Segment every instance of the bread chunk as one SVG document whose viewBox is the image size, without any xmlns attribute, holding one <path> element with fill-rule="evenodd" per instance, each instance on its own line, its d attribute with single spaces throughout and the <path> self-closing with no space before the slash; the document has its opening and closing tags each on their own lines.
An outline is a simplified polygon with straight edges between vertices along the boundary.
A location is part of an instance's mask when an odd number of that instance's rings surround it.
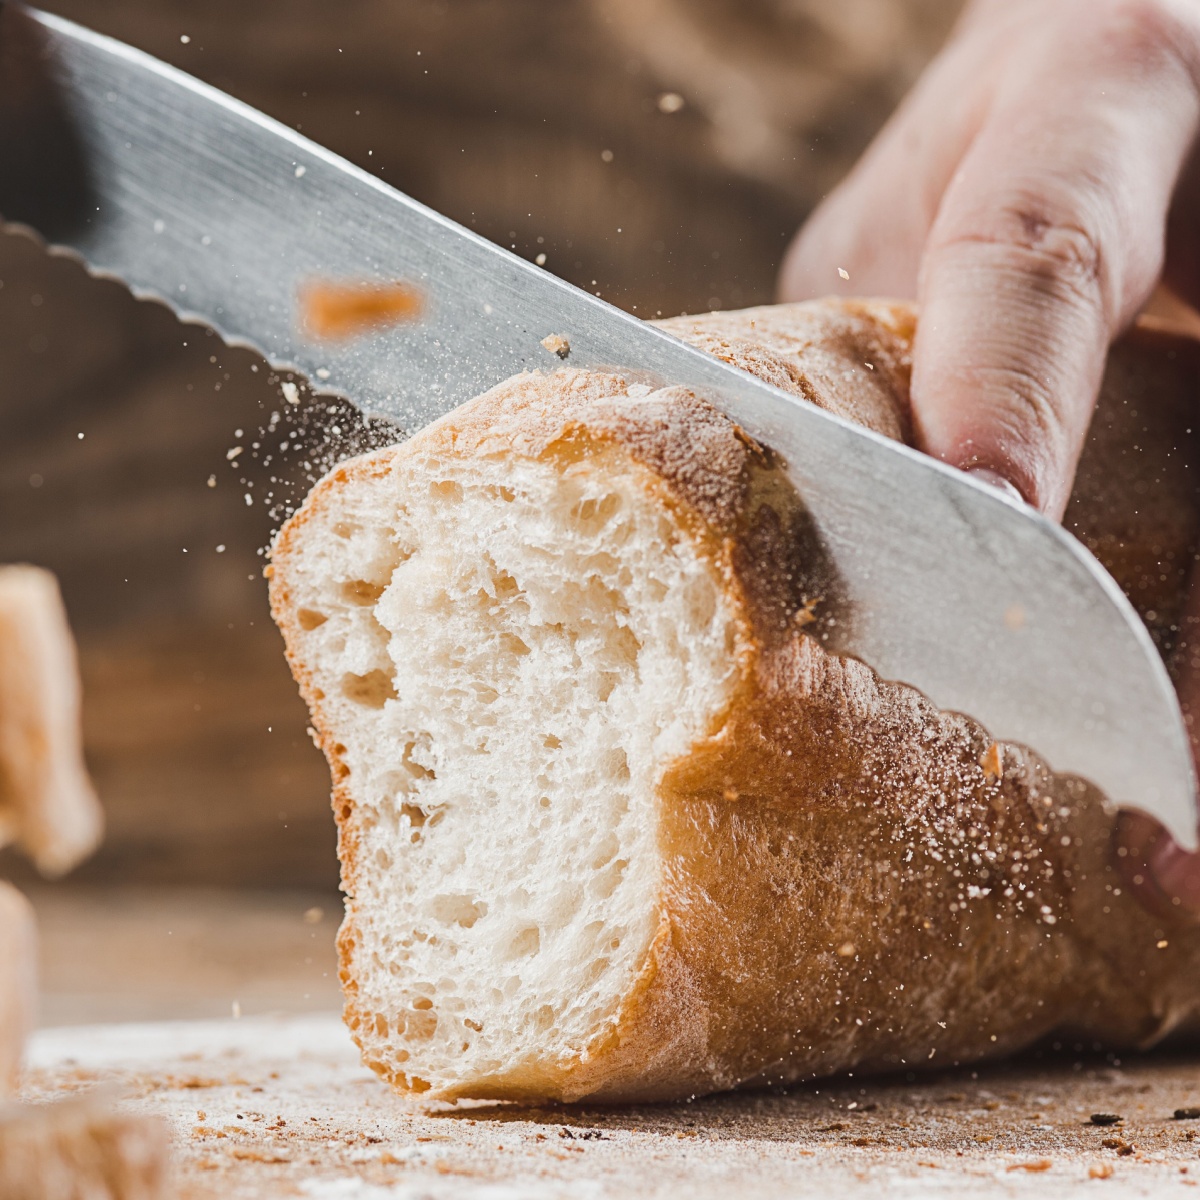
<svg viewBox="0 0 1200 1200">
<path fill-rule="evenodd" d="M 685 388 L 650 389 L 616 374 L 567 370 L 516 377 L 398 445 L 343 464 L 320 482 L 274 544 L 272 607 L 332 774 L 347 910 L 339 941 L 347 1020 L 368 1064 L 398 1087 L 447 1098 L 656 1100 L 845 1070 L 937 1065 L 1009 1052 L 1059 1028 L 1142 1045 L 1190 1019 L 1200 977 L 1200 933 L 1148 916 L 1125 895 L 1107 860 L 1111 816 L 1084 782 L 1053 776 L 1037 757 L 823 646 L 829 571 L 800 501 L 771 452 Z M 666 322 L 679 335 L 808 399 L 899 439 L 909 439 L 908 374 L 914 315 L 905 306 L 825 302 Z M 1192 517 L 1142 555 L 1186 554 L 1197 533 Z M 1168 411 L 1190 383 L 1176 359 Z"/>
<path fill-rule="evenodd" d="M 164 1200 L 174 1192 L 169 1189 L 169 1129 L 160 1118 L 115 1112 L 104 1098 L 94 1094 L 50 1104 L 0 1106 L 0 1195 L 9 1200 Z"/>
<path fill-rule="evenodd" d="M 10 1094 L 16 1086 L 25 1040 L 34 1025 L 36 996 L 36 946 L 34 916 L 31 906 L 16 889 L 5 883 L 0 883 L 0 1098 Z"/>
<path fill-rule="evenodd" d="M 45 875 L 59 875 L 71 869 L 96 847 L 102 832 L 102 813 L 84 766 L 80 730 L 80 693 L 74 646 L 56 581 L 51 573 L 28 565 L 0 566 L 0 846 L 19 843 Z"/>
</svg>

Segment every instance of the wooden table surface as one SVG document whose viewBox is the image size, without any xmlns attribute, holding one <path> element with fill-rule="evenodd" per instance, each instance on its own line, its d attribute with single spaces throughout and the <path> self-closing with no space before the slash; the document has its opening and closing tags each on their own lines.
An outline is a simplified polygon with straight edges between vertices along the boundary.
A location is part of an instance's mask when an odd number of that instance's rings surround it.
<svg viewBox="0 0 1200 1200">
<path fill-rule="evenodd" d="M 332 939 L 340 911 L 337 896 L 318 892 L 234 892 L 205 889 L 59 887 L 33 891 L 42 940 L 43 1024 L 30 1049 L 24 1095 L 42 1101 L 107 1084 L 134 1110 L 164 1114 L 173 1125 L 180 1200 L 263 1200 L 292 1196 L 324 1200 L 479 1200 L 652 1197 L 939 1196 L 1185 1196 L 1200 1182 L 1200 1121 L 1174 1120 L 1174 1110 L 1200 1104 L 1200 1049 L 1118 1060 L 1083 1047 L 992 1066 L 920 1076 L 837 1080 L 777 1093 L 738 1094 L 682 1104 L 626 1108 L 552 1107 L 535 1109 L 493 1104 L 430 1105 L 395 1096 L 362 1066 L 339 1017 Z M 1121 1116 L 1112 1127 L 1090 1123 L 1097 1111 Z"/>
<path fill-rule="evenodd" d="M 362 1066 L 337 1015 L 323 1015 L 56 1028 L 38 1033 L 31 1049 L 25 1094 L 38 1101 L 105 1084 L 132 1110 L 165 1115 L 173 1128 L 179 1200 L 309 1197 L 313 1200 L 478 1200 L 651 1197 L 934 1196 L 1187 1196 L 1200 1180 L 1200 1122 L 1173 1119 L 1174 1109 L 1200 1102 L 1200 1058 L 1195 1054 L 1112 1063 L 1101 1058 L 1064 1058 L 925 1076 L 920 1079 L 844 1080 L 794 1089 L 788 1094 L 739 1094 L 682 1104 L 617 1108 L 528 1108 L 496 1104 L 429 1105 L 394 1095 Z M 1101 1128 L 1089 1122 L 1093 1111 L 1119 1114 L 1121 1123 Z"/>
</svg>

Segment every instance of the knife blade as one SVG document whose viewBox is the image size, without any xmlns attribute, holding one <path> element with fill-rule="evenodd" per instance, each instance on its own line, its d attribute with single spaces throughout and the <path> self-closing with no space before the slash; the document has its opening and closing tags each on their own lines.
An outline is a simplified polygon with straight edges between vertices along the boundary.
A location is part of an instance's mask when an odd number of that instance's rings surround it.
<svg viewBox="0 0 1200 1200">
<path fill-rule="evenodd" d="M 63 232 L 46 227 L 52 251 L 76 254 L 94 274 L 123 280 L 138 296 L 166 301 L 183 320 L 208 324 L 228 342 L 246 346 L 412 432 L 514 373 L 560 365 L 540 343 L 549 334 L 567 337 L 572 367 L 618 367 L 704 395 L 781 456 L 839 578 L 849 619 L 838 650 L 861 658 L 884 677 L 915 686 L 941 708 L 970 714 L 997 737 L 1035 748 L 1056 771 L 1074 773 L 1096 784 L 1111 803 L 1153 814 L 1186 848 L 1197 846 L 1196 786 L 1188 738 L 1170 679 L 1141 620 L 1101 565 L 1061 527 L 924 455 L 862 430 L 728 366 L 459 226 L 272 119 L 142 52 L 51 15 L 34 13 L 86 175 L 86 212 Z M 336 343 L 312 339 L 299 317 L 299 295 L 311 279 L 415 283 L 426 298 L 421 322 Z M 26 224 L 45 224 L 39 216 L 19 213 Z"/>
</svg>

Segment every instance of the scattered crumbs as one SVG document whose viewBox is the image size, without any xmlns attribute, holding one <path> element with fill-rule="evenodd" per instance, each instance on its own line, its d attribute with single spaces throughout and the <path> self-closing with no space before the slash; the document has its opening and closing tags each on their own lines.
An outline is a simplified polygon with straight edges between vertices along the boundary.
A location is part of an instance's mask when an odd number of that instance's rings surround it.
<svg viewBox="0 0 1200 1200">
<path fill-rule="evenodd" d="M 403 282 L 387 283 L 347 283 L 313 282 L 301 288 L 300 302 L 304 328 L 316 339 L 338 340 L 378 330 L 419 316 L 423 307 L 422 295 L 417 289 Z"/>
<path fill-rule="evenodd" d="M 1097 1126 L 1111 1126 L 1120 1123 L 1123 1118 L 1118 1114 L 1101 1112 L 1091 1113 L 1089 1120 L 1090 1124 Z"/>
<path fill-rule="evenodd" d="M 544 266 L 547 260 L 547 256 L 545 252 L 539 252 L 534 259 L 537 266 Z"/>
<path fill-rule="evenodd" d="M 603 149 L 600 156 L 603 162 L 608 163 L 612 163 L 614 156 L 611 149 Z"/>
<path fill-rule="evenodd" d="M 1167 939 L 1161 939 L 1156 942 L 1156 948 L 1160 950 L 1164 949 L 1168 947 L 1169 943 Z"/>
<path fill-rule="evenodd" d="M 1193 1120 L 1200 1119 L 1200 1107 L 1192 1106 L 1175 1109 L 1173 1113 L 1173 1119 L 1178 1120 Z"/>
<path fill-rule="evenodd" d="M 857 952 L 857 946 L 852 942 L 847 941 L 838 946 L 836 953 L 840 958 L 853 958 Z"/>
<path fill-rule="evenodd" d="M 215 488 L 217 484 L 216 476 L 211 473 L 207 480 L 207 486 L 210 488 Z"/>
<path fill-rule="evenodd" d="M 1128 1156 L 1133 1154 L 1136 1148 L 1135 1144 L 1128 1142 L 1123 1138 L 1119 1137 L 1109 1137 L 1102 1140 L 1102 1147 L 1115 1150 L 1119 1156 Z"/>
<path fill-rule="evenodd" d="M 296 165 L 294 172 L 294 176 L 298 179 L 303 177 L 306 173 L 306 167 L 302 165 Z"/>
<path fill-rule="evenodd" d="M 1114 1173 L 1114 1169 L 1112 1165 L 1108 1163 L 1098 1163 L 1090 1166 L 1088 1172 L 1088 1177 L 1092 1179 L 1106 1179 L 1111 1177 Z"/>
<path fill-rule="evenodd" d="M 999 743 L 993 742 L 981 757 L 979 761 L 986 779 L 998 779 L 1003 777 L 1003 767 Z"/>
<path fill-rule="evenodd" d="M 566 1126 L 560 1126 L 558 1135 L 561 1139 L 572 1140 L 608 1140 L 599 1129 L 586 1129 L 575 1131 Z M 695 1136 L 693 1131 L 689 1136 Z"/>
<path fill-rule="evenodd" d="M 280 388 L 286 402 L 292 405 L 299 405 L 300 399 L 298 386 L 293 381 L 284 381 L 280 383 Z"/>
<path fill-rule="evenodd" d="M 838 270 L 838 274 L 841 279 L 848 281 L 850 277 L 848 271 L 843 268 L 839 267 Z"/>
<path fill-rule="evenodd" d="M 303 919 L 306 924 L 316 924 L 320 923 L 324 916 L 324 910 L 318 906 L 314 906 L 307 909 L 303 915 Z"/>
<path fill-rule="evenodd" d="M 556 355 L 561 359 L 565 360 L 570 353 L 570 342 L 560 334 L 550 334 L 541 340 L 541 345 L 548 351 Z"/>
<path fill-rule="evenodd" d="M 273 1152 L 251 1148 L 233 1147 L 229 1153 L 236 1160 L 270 1164 L 279 1164 L 291 1161 L 289 1156 Z"/>
<path fill-rule="evenodd" d="M 817 620 L 816 607 L 823 601 L 823 596 L 817 596 L 810 599 L 806 599 L 793 618 L 796 626 L 803 627 L 813 623 Z"/>
<path fill-rule="evenodd" d="M 227 451 L 226 455 L 227 461 L 232 461 L 239 457 L 243 452 L 244 448 L 241 446 L 237 446 Z"/>
<path fill-rule="evenodd" d="M 321 367 L 315 371 L 316 376 L 323 381 L 330 378 L 331 373 L 327 368 Z"/>
<path fill-rule="evenodd" d="M 685 105 L 685 101 L 682 95 L 676 92 L 668 91 L 659 95 L 657 102 L 658 109 L 663 113 L 672 114 L 679 112 Z"/>
<path fill-rule="evenodd" d="M 1047 1159 L 1034 1160 L 1034 1161 L 1011 1164 L 1005 1169 L 1009 1172 L 1018 1171 L 1024 1171 L 1032 1173 L 1044 1172 L 1050 1169 L 1053 1165 L 1051 1160 Z"/>
</svg>

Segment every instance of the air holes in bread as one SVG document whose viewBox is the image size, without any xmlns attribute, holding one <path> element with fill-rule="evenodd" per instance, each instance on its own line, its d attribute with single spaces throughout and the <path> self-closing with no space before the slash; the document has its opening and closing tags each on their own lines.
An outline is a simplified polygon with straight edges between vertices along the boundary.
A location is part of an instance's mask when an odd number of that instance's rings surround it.
<svg viewBox="0 0 1200 1200">
<path fill-rule="evenodd" d="M 381 709 L 387 701 L 397 699 L 397 694 L 391 674 L 377 668 L 363 675 L 348 673 L 343 677 L 342 692 L 349 700 L 368 708 Z"/>
<path fill-rule="evenodd" d="M 301 629 L 307 632 L 316 629 L 325 623 L 328 619 L 325 614 L 311 609 L 300 609 L 297 614 L 297 620 Z"/>
</svg>

